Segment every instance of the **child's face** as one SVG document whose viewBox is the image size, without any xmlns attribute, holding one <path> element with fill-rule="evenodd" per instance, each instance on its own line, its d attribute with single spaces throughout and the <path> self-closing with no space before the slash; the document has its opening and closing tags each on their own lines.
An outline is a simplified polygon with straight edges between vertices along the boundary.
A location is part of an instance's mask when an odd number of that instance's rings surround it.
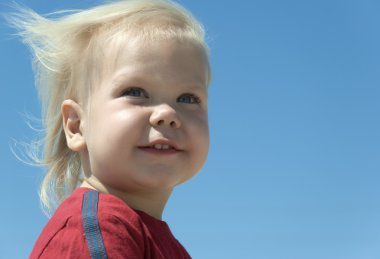
<svg viewBox="0 0 380 259">
<path fill-rule="evenodd" d="M 207 60 L 202 50 L 193 43 L 181 43 L 175 40 L 163 40 L 155 42 L 144 43 L 140 41 L 124 44 L 120 50 L 109 50 L 110 54 L 105 62 L 102 76 L 98 86 L 93 90 L 90 100 L 90 113 L 84 120 L 83 133 L 86 141 L 87 151 L 84 157 L 88 161 L 87 168 L 103 185 L 125 191 L 135 191 L 159 189 L 170 189 L 192 177 L 200 170 L 206 159 L 209 143 L 209 137 L 207 107 L 207 86 L 208 76 Z"/>
</svg>

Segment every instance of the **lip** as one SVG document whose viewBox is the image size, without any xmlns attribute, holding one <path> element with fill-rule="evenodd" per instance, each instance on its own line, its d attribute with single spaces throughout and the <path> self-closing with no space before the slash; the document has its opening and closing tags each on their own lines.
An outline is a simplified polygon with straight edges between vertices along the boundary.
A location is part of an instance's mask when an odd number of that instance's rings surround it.
<svg viewBox="0 0 380 259">
<path fill-rule="evenodd" d="M 183 151 L 175 142 L 167 139 L 157 139 L 153 141 L 152 141 L 145 145 L 145 144 L 141 146 L 138 147 L 139 149 L 152 154 L 165 155 L 176 154 Z M 166 145 L 168 145 L 172 147 L 169 149 L 156 149 L 151 146 L 155 145 L 157 144 Z"/>
</svg>

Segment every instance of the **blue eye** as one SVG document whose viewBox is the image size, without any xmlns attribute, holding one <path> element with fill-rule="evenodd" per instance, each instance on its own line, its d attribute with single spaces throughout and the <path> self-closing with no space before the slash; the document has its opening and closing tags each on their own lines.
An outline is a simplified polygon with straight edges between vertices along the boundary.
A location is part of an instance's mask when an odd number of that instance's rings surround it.
<svg viewBox="0 0 380 259">
<path fill-rule="evenodd" d="M 177 98 L 177 102 L 192 104 L 199 104 L 201 102 L 199 97 L 196 96 L 192 94 L 184 94 L 182 95 Z"/>
<path fill-rule="evenodd" d="M 124 93 L 123 91 L 123 96 L 141 97 L 147 98 L 148 96 L 145 90 L 137 87 L 130 87 L 132 88 L 128 88 Z"/>
</svg>

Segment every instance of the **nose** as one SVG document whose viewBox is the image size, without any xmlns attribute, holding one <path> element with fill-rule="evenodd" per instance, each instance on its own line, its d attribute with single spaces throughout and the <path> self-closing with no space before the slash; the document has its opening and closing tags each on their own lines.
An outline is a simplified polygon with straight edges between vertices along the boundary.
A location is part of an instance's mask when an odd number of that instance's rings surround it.
<svg viewBox="0 0 380 259">
<path fill-rule="evenodd" d="M 150 117 L 150 124 L 153 126 L 162 126 L 166 125 L 171 127 L 174 128 L 178 128 L 182 125 L 178 117 L 176 110 L 174 109 L 170 106 L 166 104 L 161 104 L 161 105 L 154 107 L 154 109 Z"/>
</svg>

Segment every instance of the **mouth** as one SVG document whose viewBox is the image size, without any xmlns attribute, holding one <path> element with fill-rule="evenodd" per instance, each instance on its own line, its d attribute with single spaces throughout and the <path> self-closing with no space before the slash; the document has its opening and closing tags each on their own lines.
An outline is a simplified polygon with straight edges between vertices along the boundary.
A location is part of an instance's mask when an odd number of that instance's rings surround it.
<svg viewBox="0 0 380 259">
<path fill-rule="evenodd" d="M 175 150 L 177 149 L 172 146 L 168 144 L 154 144 L 149 147 L 157 150 L 168 150 L 173 149 L 171 150 Z"/>
<path fill-rule="evenodd" d="M 174 154 L 183 151 L 173 142 L 165 140 L 159 140 L 151 142 L 147 145 L 142 146 L 138 147 L 142 150 L 155 154 Z"/>
</svg>

